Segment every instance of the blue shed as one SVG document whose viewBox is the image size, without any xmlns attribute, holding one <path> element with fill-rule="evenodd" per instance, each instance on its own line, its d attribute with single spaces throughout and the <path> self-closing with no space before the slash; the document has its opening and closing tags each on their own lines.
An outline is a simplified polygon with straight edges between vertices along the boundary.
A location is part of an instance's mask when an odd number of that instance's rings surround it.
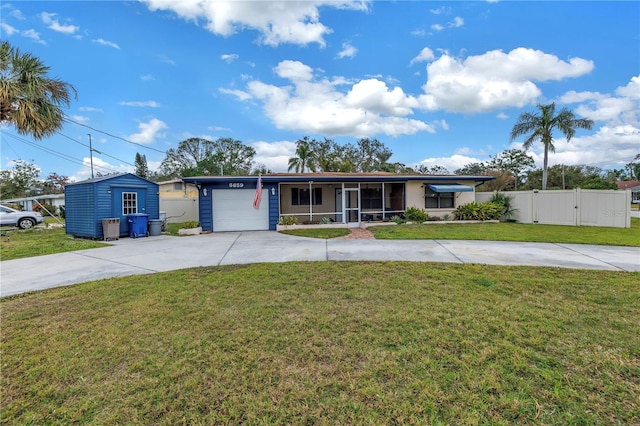
<svg viewBox="0 0 640 426">
<path fill-rule="evenodd" d="M 65 188 L 65 209 L 66 233 L 78 237 L 103 239 L 102 219 L 113 218 L 120 218 L 120 235 L 128 235 L 127 215 L 137 213 L 144 213 L 148 215 L 150 220 L 159 218 L 159 188 L 158 184 L 129 173 L 117 175 L 105 176 L 69 184 Z"/>
</svg>

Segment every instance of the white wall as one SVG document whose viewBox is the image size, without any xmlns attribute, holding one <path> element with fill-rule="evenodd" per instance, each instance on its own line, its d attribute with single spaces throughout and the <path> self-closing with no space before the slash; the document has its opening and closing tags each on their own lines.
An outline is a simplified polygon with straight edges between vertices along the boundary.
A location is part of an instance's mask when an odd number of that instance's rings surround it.
<svg viewBox="0 0 640 426">
<path fill-rule="evenodd" d="M 521 223 L 532 223 L 583 226 L 597 226 L 630 228 L 630 215 L 631 191 L 587 190 L 576 189 L 572 190 L 522 191 L 504 192 L 513 197 L 512 204 L 517 210 L 512 218 Z M 490 201 L 494 193 L 489 192 L 478 192 L 475 197 L 477 202 Z"/>
<path fill-rule="evenodd" d="M 161 198 L 159 200 L 160 211 L 165 211 L 167 214 L 167 223 L 181 223 L 189 221 L 199 221 L 198 206 L 198 200 L 191 198 Z"/>
</svg>

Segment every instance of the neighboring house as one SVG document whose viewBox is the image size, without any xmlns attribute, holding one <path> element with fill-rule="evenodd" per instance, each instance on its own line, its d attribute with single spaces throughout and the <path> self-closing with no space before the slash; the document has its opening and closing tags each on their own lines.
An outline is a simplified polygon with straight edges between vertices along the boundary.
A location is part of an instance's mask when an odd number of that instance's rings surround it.
<svg viewBox="0 0 640 426">
<path fill-rule="evenodd" d="M 160 209 L 163 213 L 169 223 L 178 223 L 190 221 L 198 221 L 198 190 L 194 184 L 184 182 L 180 179 L 159 182 Z"/>
<path fill-rule="evenodd" d="M 129 173 L 125 174 L 100 177 L 66 185 L 65 189 L 66 207 L 66 233 L 78 237 L 100 239 L 104 238 L 102 223 L 102 219 L 119 219 L 120 235 L 126 235 L 129 231 L 127 218 L 128 214 L 146 213 L 149 220 L 159 219 L 159 203 L 158 184 Z"/>
<path fill-rule="evenodd" d="M 183 178 L 184 182 L 193 184 L 199 189 L 199 217 L 202 229 L 208 231 L 275 230 L 280 216 L 296 216 L 299 223 L 320 223 L 325 217 L 334 222 L 347 224 L 351 227 L 357 227 L 363 222 L 388 220 L 394 216 L 401 216 L 408 207 L 422 208 L 432 216 L 441 216 L 452 213 L 457 206 L 475 201 L 475 186 L 496 178 L 491 176 L 451 176 L 407 175 L 380 172 L 376 173 L 330 173 L 270 174 L 262 176 L 262 193 L 260 206 L 257 210 L 253 206 L 258 176 L 207 176 Z"/>
<path fill-rule="evenodd" d="M 631 192 L 632 203 L 640 203 L 640 181 L 619 181 L 615 183 L 617 184 L 619 190 L 630 190 Z"/>
<path fill-rule="evenodd" d="M 56 211 L 60 207 L 65 207 L 65 194 L 48 194 L 38 196 L 9 199 L 1 200 L 0 203 L 6 205 L 10 204 L 22 206 L 22 211 L 33 211 L 35 206 L 37 206 L 37 203 L 46 204 L 56 207 Z M 55 214 L 58 212 L 51 212 Z"/>
</svg>

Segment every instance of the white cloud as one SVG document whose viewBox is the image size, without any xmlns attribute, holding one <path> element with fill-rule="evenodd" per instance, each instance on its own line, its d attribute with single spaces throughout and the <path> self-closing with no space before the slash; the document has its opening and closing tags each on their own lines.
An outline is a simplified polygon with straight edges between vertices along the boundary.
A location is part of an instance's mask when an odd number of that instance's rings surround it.
<svg viewBox="0 0 640 426">
<path fill-rule="evenodd" d="M 455 17 L 453 20 L 443 25 L 444 24 L 435 24 L 431 25 L 431 29 L 437 32 L 441 31 L 447 28 L 456 28 L 460 27 L 464 25 L 464 19 L 460 17 Z"/>
<path fill-rule="evenodd" d="M 160 55 L 160 57 L 159 57 L 161 62 L 166 63 L 170 65 L 175 66 L 176 64 L 176 62 L 172 59 L 164 55 Z"/>
<path fill-rule="evenodd" d="M 235 54 L 223 54 L 220 56 L 221 60 L 222 60 L 228 63 L 231 63 L 239 58 L 239 55 Z"/>
<path fill-rule="evenodd" d="M 95 42 L 99 44 L 117 49 L 120 49 L 119 45 L 116 44 L 116 43 L 105 40 L 101 38 L 97 38 L 99 39 L 94 39 L 93 42 Z"/>
<path fill-rule="evenodd" d="M 498 108 L 511 107 L 522 107 L 535 101 L 542 93 L 533 81 L 561 80 L 565 78 L 576 77 L 589 73 L 594 67 L 594 62 L 579 58 L 572 58 L 567 62 L 538 50 L 523 48 L 517 48 L 507 53 L 497 50 L 487 52 L 481 55 L 470 56 L 463 60 L 451 56 L 446 52 L 440 57 L 427 65 L 428 81 L 423 87 L 425 94 L 420 99 L 425 109 L 430 110 L 443 109 L 452 112 L 464 112 L 468 113 L 487 112 Z"/>
<path fill-rule="evenodd" d="M 150 74 L 140 75 L 140 79 L 144 81 L 150 81 L 155 80 L 155 77 L 152 75 Z"/>
<path fill-rule="evenodd" d="M 153 142 L 158 137 L 164 137 L 164 135 L 160 132 L 168 127 L 164 122 L 156 118 L 153 118 L 146 123 L 139 123 L 138 127 L 141 130 L 137 133 L 130 135 L 128 138 L 130 141 L 143 144 L 148 144 Z"/>
<path fill-rule="evenodd" d="M 29 29 L 21 33 L 25 37 L 29 38 L 35 42 L 41 44 L 46 45 L 46 41 L 42 40 L 40 37 L 39 33 L 33 29 Z"/>
<path fill-rule="evenodd" d="M 125 101 L 119 102 L 119 105 L 135 107 L 147 107 L 156 108 L 160 107 L 160 104 L 155 101 L 151 100 L 149 101 Z"/>
<path fill-rule="evenodd" d="M 79 107 L 79 110 L 85 112 L 103 112 L 103 110 L 99 108 L 93 107 Z"/>
<path fill-rule="evenodd" d="M 431 24 L 431 29 L 435 31 L 440 31 L 444 30 L 444 26 L 440 24 L 433 24 L 432 26 Z"/>
<path fill-rule="evenodd" d="M 368 7 L 368 1 L 334 1 L 330 0 L 293 2 L 286 1 L 230 2 L 210 2 L 198 0 L 183 0 L 179 2 L 169 2 L 165 0 L 143 0 L 151 11 L 164 10 L 172 11 L 185 20 L 195 22 L 204 21 L 207 29 L 212 33 L 226 37 L 246 29 L 256 30 L 260 33 L 259 42 L 266 45 L 275 46 L 284 43 L 303 45 L 317 43 L 324 48 L 325 44 L 324 37 L 333 31 L 320 22 L 320 7 L 346 8 L 367 11 Z"/>
<path fill-rule="evenodd" d="M 44 24 L 48 26 L 48 28 L 54 31 L 66 34 L 74 34 L 79 30 L 79 26 L 70 25 L 66 25 L 60 24 L 58 20 L 53 18 L 57 15 L 54 13 L 41 12 L 41 18 Z"/>
<path fill-rule="evenodd" d="M 213 131 L 223 131 L 227 132 L 231 131 L 231 129 L 226 127 L 216 126 L 210 126 L 206 129 Z"/>
<path fill-rule="evenodd" d="M 419 104 L 417 99 L 404 93 L 402 89 L 398 87 L 391 89 L 383 81 L 373 78 L 352 83 L 341 77 L 317 79 L 310 67 L 298 61 L 282 61 L 274 70 L 278 76 L 289 81 L 292 85 L 276 86 L 253 80 L 249 82 L 245 91 L 220 89 L 224 93 L 231 94 L 242 100 L 254 100 L 262 103 L 265 112 L 278 128 L 330 135 L 346 135 L 360 137 L 382 134 L 394 136 L 405 134 L 413 134 L 424 131 L 435 132 L 435 126 L 419 120 L 407 118 Z"/>
<path fill-rule="evenodd" d="M 480 159 L 461 154 L 455 154 L 449 157 L 433 157 L 427 158 L 417 163 L 417 165 L 423 165 L 428 167 L 439 166 L 444 167 L 452 173 L 456 170 L 461 168 L 470 163 L 479 163 L 484 161 L 487 159 Z"/>
<path fill-rule="evenodd" d="M 498 119 L 505 120 L 509 118 L 510 117 L 506 114 L 502 112 L 500 112 L 497 116 Z"/>
<path fill-rule="evenodd" d="M 337 57 L 341 59 L 346 57 L 351 58 L 352 58 L 356 55 L 358 50 L 348 42 L 346 42 L 342 44 L 342 50 L 338 53 Z"/>
<path fill-rule="evenodd" d="M 11 36 L 19 31 L 20 30 L 18 30 L 10 25 L 5 23 L 6 22 L 0 22 L 0 30 L 7 36 Z"/>
<path fill-rule="evenodd" d="M 412 65 L 419 62 L 428 62 L 434 59 L 435 58 L 434 53 L 429 47 L 424 47 L 419 54 L 410 61 L 410 65 Z"/>
<path fill-rule="evenodd" d="M 77 115 L 72 115 L 71 117 L 73 120 L 81 123 L 85 123 L 89 121 L 89 118 L 85 116 Z"/>
<path fill-rule="evenodd" d="M 296 146 L 295 142 L 284 141 L 270 142 L 259 141 L 251 144 L 251 145 L 256 151 L 256 155 L 254 158 L 254 162 L 258 164 L 264 164 L 266 167 L 274 172 L 286 172 L 288 167 L 288 161 L 295 153 Z"/>
</svg>

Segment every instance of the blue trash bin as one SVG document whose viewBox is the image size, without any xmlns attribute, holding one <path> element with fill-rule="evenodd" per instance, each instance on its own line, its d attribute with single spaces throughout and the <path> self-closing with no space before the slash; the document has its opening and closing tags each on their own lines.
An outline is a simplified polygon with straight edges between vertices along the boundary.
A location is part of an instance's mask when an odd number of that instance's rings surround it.
<svg viewBox="0 0 640 426">
<path fill-rule="evenodd" d="M 148 236 L 148 215 L 143 213 L 128 214 L 127 216 L 129 227 L 129 237 L 132 238 L 144 237 Z"/>
</svg>

